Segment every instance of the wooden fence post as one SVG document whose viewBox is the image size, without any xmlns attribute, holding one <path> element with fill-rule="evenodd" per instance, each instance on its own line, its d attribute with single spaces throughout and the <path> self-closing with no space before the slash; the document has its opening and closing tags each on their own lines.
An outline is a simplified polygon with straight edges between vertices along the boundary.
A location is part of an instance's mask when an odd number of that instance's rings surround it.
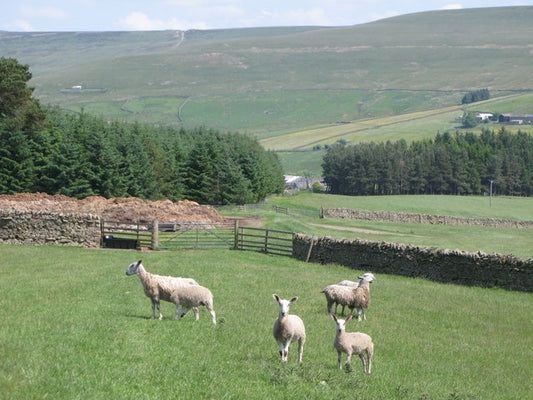
<svg viewBox="0 0 533 400">
<path fill-rule="evenodd" d="M 315 239 L 314 235 L 311 239 L 307 255 L 306 260 L 306 262 L 310 262 L 309 261 L 313 247 Z"/>
<path fill-rule="evenodd" d="M 158 226 L 158 222 L 157 220 L 153 220 L 152 227 L 152 239 L 151 244 L 152 250 L 157 250 L 158 246 L 158 233 L 159 231 Z"/>
<path fill-rule="evenodd" d="M 234 221 L 234 248 L 235 250 L 238 249 L 238 230 L 239 226 L 238 221 L 236 218 Z"/>
</svg>

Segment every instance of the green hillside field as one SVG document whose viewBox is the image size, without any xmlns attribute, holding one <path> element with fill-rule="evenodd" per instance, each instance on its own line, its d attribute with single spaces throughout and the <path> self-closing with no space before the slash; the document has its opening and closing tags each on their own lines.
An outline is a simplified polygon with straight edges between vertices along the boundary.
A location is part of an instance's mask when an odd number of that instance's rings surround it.
<svg viewBox="0 0 533 400">
<path fill-rule="evenodd" d="M 462 115 L 461 98 L 469 91 L 488 88 L 493 101 L 506 101 L 502 103 L 470 104 L 468 108 L 499 112 L 532 113 L 531 97 L 533 82 L 530 72 L 533 6 L 523 6 L 434 11 L 405 15 L 365 24 L 343 27 L 300 27 L 236 29 L 200 31 L 28 33 L 0 32 L 0 54 L 30 65 L 35 95 L 44 104 L 58 105 L 65 109 L 78 112 L 82 109 L 108 119 L 191 127 L 202 125 L 223 131 L 237 131 L 258 137 L 265 147 L 278 151 L 291 151 L 281 155 L 287 173 L 298 174 L 309 171 L 314 175 L 320 175 L 320 152 L 304 155 L 292 151 L 305 150 L 340 139 L 353 143 L 365 140 L 394 140 L 400 137 L 410 140 L 456 129 L 458 116 Z M 82 90 L 72 90 L 79 84 Z"/>
</svg>

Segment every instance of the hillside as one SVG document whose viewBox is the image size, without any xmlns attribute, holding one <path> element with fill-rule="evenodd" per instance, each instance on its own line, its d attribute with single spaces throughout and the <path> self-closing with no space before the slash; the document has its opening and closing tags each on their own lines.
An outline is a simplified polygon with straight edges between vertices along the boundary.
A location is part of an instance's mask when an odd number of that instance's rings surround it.
<svg viewBox="0 0 533 400">
<path fill-rule="evenodd" d="M 458 106 L 465 92 L 488 87 L 493 98 L 533 92 L 533 82 L 530 76 L 533 6 L 426 12 L 401 16 L 349 27 L 301 27 L 236 29 L 203 31 L 28 33 L 0 32 L 0 54 L 30 65 L 34 77 L 30 83 L 36 87 L 35 94 L 44 104 L 54 104 L 73 111 L 83 110 L 112 119 L 191 126 L 203 125 L 226 131 L 237 131 L 258 136 L 265 147 L 280 150 L 296 150 L 325 142 L 319 137 L 294 145 L 292 136 L 286 139 L 284 135 L 298 133 L 301 138 L 311 130 L 343 124 L 453 107 L 451 117 L 462 113 Z M 428 122 L 426 136 L 451 127 L 448 115 L 445 124 Z M 523 113 L 533 113 L 533 106 L 528 102 L 519 109 Z M 271 145 L 271 141 L 292 144 L 288 147 Z M 350 141 L 358 139 L 342 134 Z M 72 86 L 81 86 L 81 90 L 73 90 Z M 401 129 L 409 131 L 409 123 Z M 373 132 L 372 139 L 381 139 Z"/>
</svg>

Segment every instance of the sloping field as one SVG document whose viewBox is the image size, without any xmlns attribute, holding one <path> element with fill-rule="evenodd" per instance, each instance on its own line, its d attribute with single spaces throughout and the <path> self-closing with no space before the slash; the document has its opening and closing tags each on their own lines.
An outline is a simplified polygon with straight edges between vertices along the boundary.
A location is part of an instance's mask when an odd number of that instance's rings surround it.
<svg viewBox="0 0 533 400">
<path fill-rule="evenodd" d="M 387 117 L 372 119 L 360 120 L 353 122 L 320 128 L 300 131 L 261 140 L 262 145 L 267 149 L 274 150 L 308 150 L 315 146 L 322 146 L 328 144 L 332 144 L 336 141 L 342 139 L 352 143 L 375 140 L 383 141 L 388 140 L 397 140 L 401 138 L 393 132 L 388 135 L 376 135 L 375 130 L 381 128 L 395 126 L 401 124 L 409 124 L 415 121 L 421 122 L 425 125 L 429 123 L 436 116 L 441 116 L 462 115 L 461 106 L 451 106 L 435 110 L 423 111 Z M 433 134 L 428 129 L 428 133 Z"/>
</svg>

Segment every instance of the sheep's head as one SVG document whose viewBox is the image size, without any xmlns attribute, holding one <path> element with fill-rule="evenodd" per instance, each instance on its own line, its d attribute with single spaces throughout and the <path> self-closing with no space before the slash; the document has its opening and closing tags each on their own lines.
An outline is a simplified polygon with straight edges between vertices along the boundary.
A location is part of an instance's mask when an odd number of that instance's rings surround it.
<svg viewBox="0 0 533 400">
<path fill-rule="evenodd" d="M 141 265 L 142 260 L 140 260 L 137 262 L 131 263 L 128 267 L 126 271 L 126 275 L 130 276 L 131 275 L 137 274 L 139 266 Z"/>
<path fill-rule="evenodd" d="M 289 300 L 281 299 L 277 294 L 273 294 L 273 298 L 278 302 L 279 306 L 279 317 L 282 317 L 289 314 L 289 309 L 292 304 L 298 300 L 298 297 L 293 297 L 293 298 Z"/>
<path fill-rule="evenodd" d="M 357 278 L 361 280 L 360 284 L 365 282 L 369 283 L 373 282 L 376 278 L 375 277 L 372 273 L 366 273 L 361 276 L 360 276 Z"/>
<path fill-rule="evenodd" d="M 353 318 L 353 315 L 350 314 L 346 319 L 338 319 L 335 314 L 330 314 L 331 318 L 336 322 L 336 331 L 339 333 L 345 330 L 345 324 Z"/>
</svg>

